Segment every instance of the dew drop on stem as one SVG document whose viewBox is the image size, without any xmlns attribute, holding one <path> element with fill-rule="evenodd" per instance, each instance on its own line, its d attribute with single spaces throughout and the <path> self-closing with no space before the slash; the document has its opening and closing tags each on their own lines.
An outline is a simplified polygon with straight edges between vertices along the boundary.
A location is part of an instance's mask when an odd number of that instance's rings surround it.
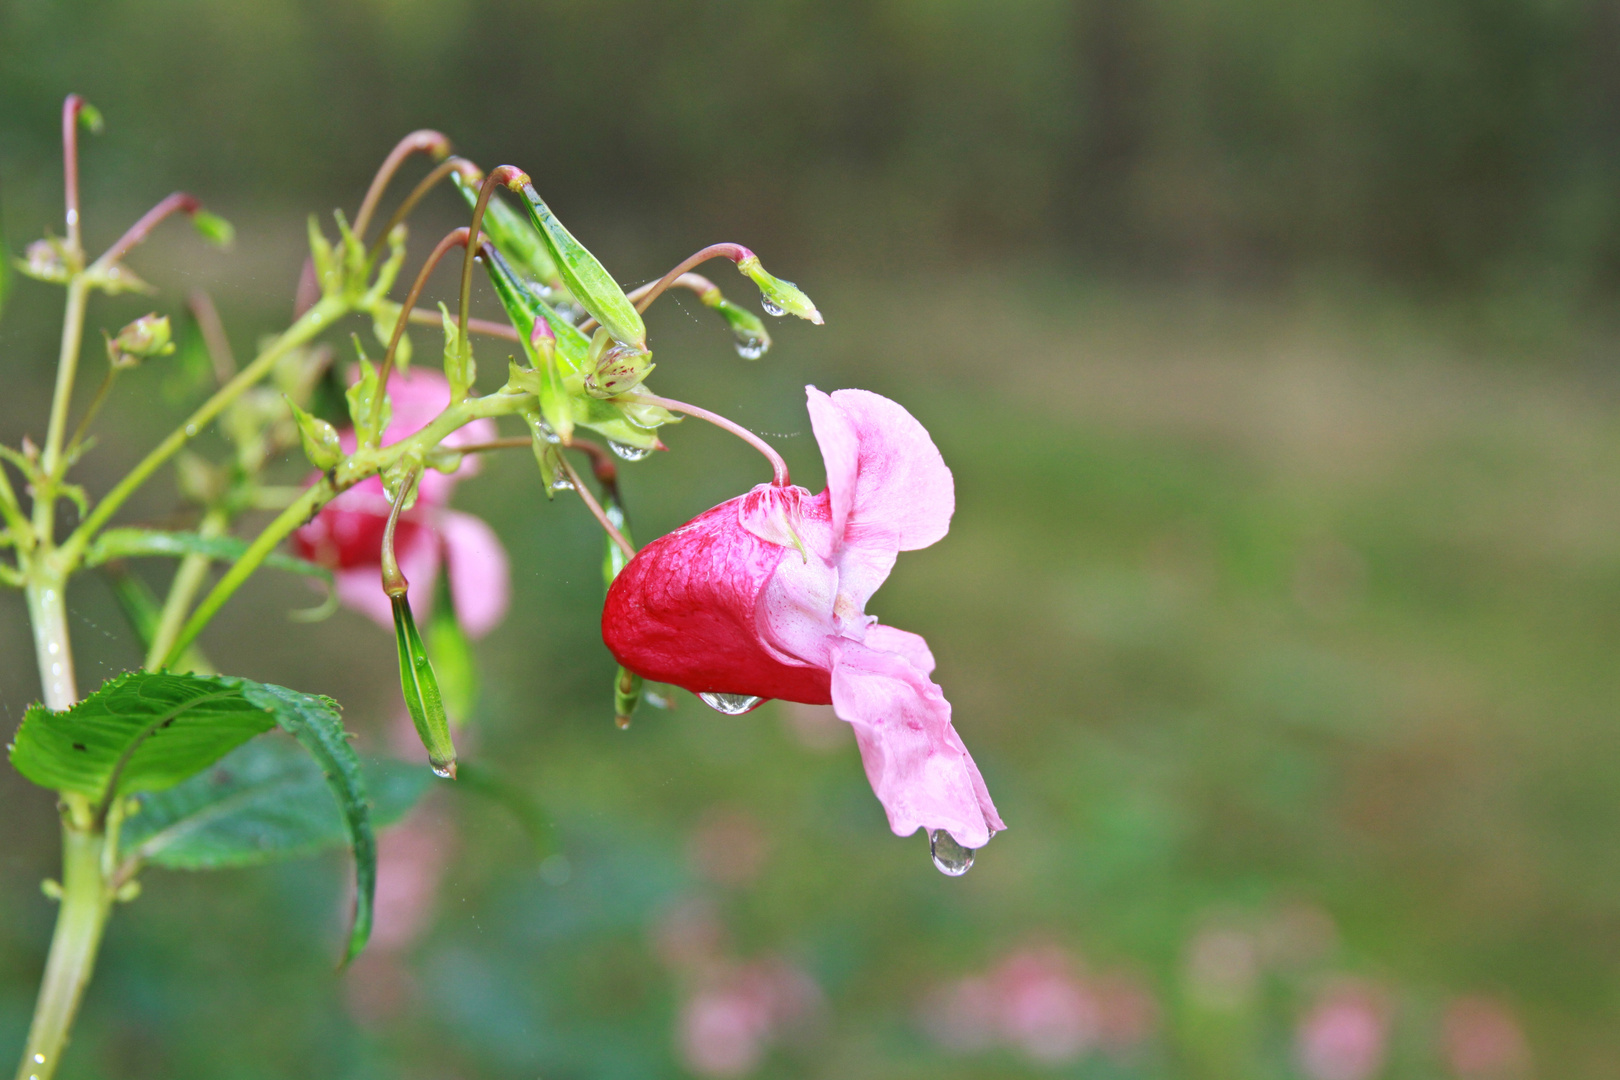
<svg viewBox="0 0 1620 1080">
<path fill-rule="evenodd" d="M 785 309 L 770 298 L 761 296 L 761 305 L 764 311 L 768 314 L 775 317 L 783 317 L 786 313 Z"/>
<path fill-rule="evenodd" d="M 610 440 L 608 444 L 613 453 L 625 461 L 633 462 L 643 460 L 652 453 L 651 449 L 632 446 Z"/>
</svg>

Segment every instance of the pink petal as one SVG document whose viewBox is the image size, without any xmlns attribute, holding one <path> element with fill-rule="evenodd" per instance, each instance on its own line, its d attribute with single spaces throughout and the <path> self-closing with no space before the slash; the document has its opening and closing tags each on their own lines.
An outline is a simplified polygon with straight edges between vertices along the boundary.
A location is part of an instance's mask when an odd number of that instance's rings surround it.
<svg viewBox="0 0 1620 1080">
<path fill-rule="evenodd" d="M 410 543 L 397 543 L 396 552 L 400 568 L 410 583 L 409 597 L 413 614 L 420 623 L 430 611 L 439 564 L 438 540 L 428 528 L 416 531 Z M 366 616 L 391 633 L 394 629 L 391 601 L 382 590 L 379 567 L 374 564 L 336 571 L 334 586 L 339 603 Z"/>
<path fill-rule="evenodd" d="M 939 687 L 900 653 L 884 651 L 851 641 L 840 641 L 836 649 L 832 680 L 833 705 L 839 716 L 853 725 L 867 775 L 896 835 L 909 835 L 919 828 L 946 831 L 966 848 L 983 847 L 993 833 L 1004 828 L 977 768 L 951 723 L 951 710 Z"/>
<path fill-rule="evenodd" d="M 881 624 L 872 624 L 865 633 L 864 644 L 871 648 L 900 655 L 923 675 L 931 675 L 935 668 L 935 660 L 924 638 L 920 635 Z"/>
<path fill-rule="evenodd" d="M 439 519 L 450 578 L 450 590 L 458 621 L 471 637 L 481 637 L 499 623 L 506 613 L 510 599 L 508 557 L 494 531 L 478 517 L 448 510 Z"/>
<path fill-rule="evenodd" d="M 853 545 L 886 537 L 901 550 L 914 550 L 934 544 L 946 534 L 954 508 L 954 483 L 949 470 L 925 428 L 901 405 L 867 390 L 843 389 L 828 395 L 807 386 L 808 405 L 814 430 L 826 463 L 834 526 L 844 543 Z"/>
</svg>

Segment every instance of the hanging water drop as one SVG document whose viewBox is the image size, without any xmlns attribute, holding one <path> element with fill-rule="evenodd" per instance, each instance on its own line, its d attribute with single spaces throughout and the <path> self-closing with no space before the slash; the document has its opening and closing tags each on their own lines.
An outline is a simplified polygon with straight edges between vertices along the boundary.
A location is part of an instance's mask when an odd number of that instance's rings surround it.
<svg viewBox="0 0 1620 1080">
<path fill-rule="evenodd" d="M 437 776 L 446 779 L 454 779 L 456 775 L 456 771 L 453 764 L 448 765 L 430 764 L 431 771 Z"/>
<path fill-rule="evenodd" d="M 550 489 L 553 493 L 572 491 L 576 490 L 572 480 L 566 474 L 558 474 L 551 480 Z"/>
<path fill-rule="evenodd" d="M 733 716 L 746 714 L 759 706 L 766 699 L 756 696 L 724 693 L 704 692 L 697 695 L 711 708 L 723 714 Z"/>
<path fill-rule="evenodd" d="M 615 722 L 616 726 L 620 731 L 627 730 L 631 727 L 631 717 L 627 715 L 615 715 Z"/>
<path fill-rule="evenodd" d="M 938 871 L 948 876 L 957 877 L 964 875 L 973 865 L 975 854 L 973 849 L 963 847 L 945 830 L 929 830 L 929 835 L 931 858 Z"/>
<path fill-rule="evenodd" d="M 613 453 L 624 460 L 632 462 L 643 460 L 653 452 L 650 448 L 637 447 L 610 440 L 608 444 Z"/>
<path fill-rule="evenodd" d="M 735 348 L 739 356 L 747 360 L 756 360 L 762 357 L 769 347 L 769 340 L 751 337 L 739 337 L 735 342 Z"/>
<path fill-rule="evenodd" d="M 786 313 L 785 309 L 768 296 L 761 296 L 761 305 L 764 311 L 768 314 L 775 317 L 783 317 Z"/>
</svg>

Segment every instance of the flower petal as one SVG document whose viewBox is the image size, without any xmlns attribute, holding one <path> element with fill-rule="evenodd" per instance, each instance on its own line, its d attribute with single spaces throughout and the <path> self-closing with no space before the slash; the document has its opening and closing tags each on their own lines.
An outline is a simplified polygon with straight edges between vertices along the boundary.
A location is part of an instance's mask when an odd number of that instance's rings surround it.
<svg viewBox="0 0 1620 1080">
<path fill-rule="evenodd" d="M 506 613 L 510 599 L 509 570 L 507 555 L 496 534 L 483 520 L 468 514 L 447 510 L 438 520 L 447 561 L 451 596 L 459 624 L 473 637 L 481 637 L 499 623 Z"/>
<path fill-rule="evenodd" d="M 920 828 L 945 830 L 966 848 L 982 847 L 995 832 L 1004 828 L 977 768 L 951 723 L 951 710 L 939 687 L 901 653 L 884 651 L 852 641 L 840 641 L 836 650 L 831 689 L 836 713 L 854 727 L 868 779 L 886 810 L 892 830 L 903 837 Z"/>
<path fill-rule="evenodd" d="M 883 538 L 901 550 L 914 550 L 934 544 L 946 534 L 954 508 L 954 478 L 925 428 L 904 407 L 875 393 L 854 389 L 837 390 L 831 396 L 807 386 L 808 409 L 826 467 L 835 533 L 845 544 L 854 545 Z"/>
</svg>

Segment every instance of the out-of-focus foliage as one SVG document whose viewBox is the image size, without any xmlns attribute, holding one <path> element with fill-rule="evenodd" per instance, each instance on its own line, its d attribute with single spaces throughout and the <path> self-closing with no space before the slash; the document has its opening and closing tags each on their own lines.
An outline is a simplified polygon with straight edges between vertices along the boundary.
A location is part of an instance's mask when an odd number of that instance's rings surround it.
<svg viewBox="0 0 1620 1080">
<path fill-rule="evenodd" d="M 8 118 L 0 150 L 24 187 L 56 159 L 55 107 L 69 82 L 108 109 L 104 149 L 119 165 L 89 180 L 90 192 L 197 185 L 215 204 L 269 197 L 303 207 L 355 191 L 399 131 L 439 125 L 483 163 L 520 162 L 570 221 L 625 220 L 711 239 L 716 230 L 793 254 L 858 248 L 895 258 L 960 257 L 1035 244 L 1136 267 L 1267 272 L 1330 264 L 1413 280 L 1477 282 L 1530 269 L 1608 285 L 1620 270 L 1620 45 L 1614 8 L 1588 0 L 1343 0 L 1300 4 L 1277 0 L 1011 0 L 790 0 L 786 2 L 419 0 L 99 2 L 92 19 L 71 5 L 19 0 L 0 10 L 0 88 Z"/>
</svg>

